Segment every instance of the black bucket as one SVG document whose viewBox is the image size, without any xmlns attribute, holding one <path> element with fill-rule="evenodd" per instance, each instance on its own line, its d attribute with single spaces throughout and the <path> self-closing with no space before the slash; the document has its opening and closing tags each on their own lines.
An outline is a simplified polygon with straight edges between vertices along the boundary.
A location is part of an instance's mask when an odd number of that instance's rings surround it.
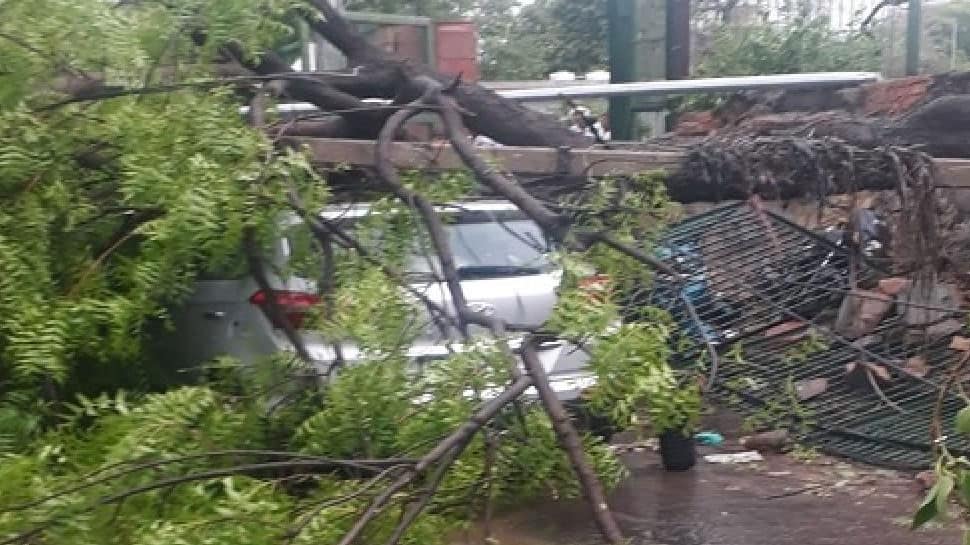
<svg viewBox="0 0 970 545">
<path fill-rule="evenodd" d="M 669 471 L 685 471 L 693 467 L 696 463 L 696 454 L 695 443 L 693 437 L 689 435 L 685 435 L 681 430 L 668 430 L 660 434 L 660 451 L 662 463 L 665 469 Z"/>
</svg>

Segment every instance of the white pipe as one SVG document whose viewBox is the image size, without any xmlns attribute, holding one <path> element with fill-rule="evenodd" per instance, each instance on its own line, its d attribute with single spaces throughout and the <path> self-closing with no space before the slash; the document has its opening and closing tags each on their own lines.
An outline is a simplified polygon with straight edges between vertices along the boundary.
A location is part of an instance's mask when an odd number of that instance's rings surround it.
<svg viewBox="0 0 970 545">
<path fill-rule="evenodd" d="M 501 96 L 523 102 L 553 101 L 568 98 L 587 98 L 621 96 L 660 96 L 784 88 L 805 89 L 848 86 L 877 81 L 880 77 L 879 73 L 857 72 L 826 72 L 820 73 L 786 74 L 776 75 L 655 81 L 630 83 L 553 86 L 536 89 L 506 90 L 495 91 Z M 277 105 L 279 112 L 304 112 L 318 110 L 313 104 L 303 103 Z M 390 101 L 373 99 L 377 103 L 390 103 Z M 248 107 L 243 107 L 241 113 L 248 113 Z"/>
<path fill-rule="evenodd" d="M 591 85 L 534 89 L 499 91 L 500 96 L 525 102 L 551 100 L 563 98 L 584 98 L 622 96 L 661 96 L 717 92 L 730 92 L 746 90 L 782 88 L 806 89 L 855 85 L 880 80 L 879 74 L 862 72 L 832 72 L 827 73 L 787 74 L 778 75 L 675 80 Z"/>
</svg>

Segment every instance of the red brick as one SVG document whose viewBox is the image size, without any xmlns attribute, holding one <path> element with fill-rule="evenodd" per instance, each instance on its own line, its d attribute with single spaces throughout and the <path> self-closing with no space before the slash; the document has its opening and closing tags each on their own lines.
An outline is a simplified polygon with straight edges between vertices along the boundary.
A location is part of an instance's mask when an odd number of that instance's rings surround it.
<svg viewBox="0 0 970 545">
<path fill-rule="evenodd" d="M 896 116 L 907 112 L 926 97 L 933 80 L 928 76 L 913 76 L 872 83 L 862 86 L 863 94 L 862 106 L 864 114 L 872 116 L 879 115 Z"/>
<path fill-rule="evenodd" d="M 680 116 L 677 124 L 674 129 L 675 133 L 680 136 L 706 136 L 713 133 L 721 126 L 719 121 L 710 110 L 700 112 L 685 112 Z"/>
</svg>

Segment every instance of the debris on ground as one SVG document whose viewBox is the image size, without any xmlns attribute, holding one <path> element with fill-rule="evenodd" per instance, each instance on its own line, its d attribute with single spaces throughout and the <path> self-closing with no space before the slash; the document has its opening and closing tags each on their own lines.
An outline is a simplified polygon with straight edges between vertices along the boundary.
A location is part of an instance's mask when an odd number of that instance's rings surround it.
<svg viewBox="0 0 970 545">
<path fill-rule="evenodd" d="M 957 525 L 937 526 L 915 533 L 908 530 L 913 508 L 925 494 L 913 478 L 915 474 L 848 463 L 823 455 L 807 464 L 783 455 L 765 455 L 763 461 L 739 464 L 700 463 L 690 472 L 673 473 L 662 470 L 659 454 L 647 451 L 625 454 L 622 458 L 631 475 L 610 496 L 610 506 L 624 530 L 634 543 L 659 543 L 675 545 L 792 545 L 869 542 L 877 535 L 880 545 L 938 545 L 942 543 L 960 543 L 961 530 Z M 521 545 L 593 544 L 602 542 L 585 512 L 586 506 L 578 499 L 539 503 L 523 510 L 497 512 L 489 527 L 497 542 Z M 457 537 L 454 545 L 479 545 L 482 541 L 477 534 Z M 772 521 L 784 532 L 764 532 L 765 521 Z M 730 437 L 738 430 L 727 426 L 719 431 Z M 726 421 L 729 415 L 720 414 L 718 420 Z"/>
<path fill-rule="evenodd" d="M 922 493 L 930 489 L 936 484 L 937 476 L 935 471 L 926 470 L 928 471 L 922 471 L 916 474 L 915 478 L 920 488 L 919 492 Z"/>
<path fill-rule="evenodd" d="M 742 447 L 747 449 L 756 450 L 760 452 L 781 452 L 787 447 L 791 438 L 788 433 L 788 430 L 773 430 L 742 437 L 740 441 Z"/>
<path fill-rule="evenodd" d="M 823 393 L 828 390 L 829 384 L 828 379 L 824 378 L 815 378 L 813 379 L 808 379 L 796 382 L 794 386 L 796 395 L 799 401 L 805 401 L 813 398 Z"/>
<path fill-rule="evenodd" d="M 953 350 L 962 352 L 966 352 L 970 351 L 970 338 L 965 337 L 961 336 L 953 336 L 950 342 L 949 348 Z"/>
<path fill-rule="evenodd" d="M 804 338 L 807 334 L 805 324 L 799 321 L 787 321 L 767 329 L 764 334 L 765 337 L 782 337 L 789 341 L 796 341 Z"/>
<path fill-rule="evenodd" d="M 721 434 L 714 432 L 707 431 L 698 433 L 695 436 L 695 440 L 699 445 L 712 446 L 719 446 L 724 443 L 724 438 Z"/>
<path fill-rule="evenodd" d="M 788 430 L 780 429 L 760 433 L 749 436 L 742 437 L 739 442 L 743 448 L 755 450 L 761 452 L 780 452 L 790 445 L 790 436 Z"/>
<path fill-rule="evenodd" d="M 760 453 L 756 451 L 743 451 L 745 452 L 730 453 L 710 454 L 704 456 L 704 460 L 709 463 L 720 464 L 737 464 L 757 462 L 765 460 Z"/>
<path fill-rule="evenodd" d="M 903 371 L 914 377 L 920 378 L 924 378 L 930 373 L 930 368 L 926 358 L 922 356 L 913 356 L 915 357 L 908 358 L 902 368 Z"/>
</svg>

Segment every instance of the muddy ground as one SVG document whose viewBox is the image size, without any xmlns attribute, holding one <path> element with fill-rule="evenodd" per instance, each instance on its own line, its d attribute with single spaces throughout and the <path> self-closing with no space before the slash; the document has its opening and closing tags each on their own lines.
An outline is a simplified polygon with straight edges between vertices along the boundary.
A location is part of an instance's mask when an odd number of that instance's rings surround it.
<svg viewBox="0 0 970 545">
<path fill-rule="evenodd" d="M 700 462 L 693 470 L 681 473 L 665 472 L 660 466 L 659 456 L 649 444 L 630 450 L 623 455 L 632 475 L 611 495 L 611 503 L 626 534 L 637 544 L 678 545 L 811 545 L 841 544 L 920 545 L 961 543 L 961 533 L 956 524 L 938 525 L 913 533 L 908 527 L 910 517 L 924 490 L 912 474 L 868 467 L 822 456 L 805 461 L 781 454 L 767 456 L 763 462 L 740 465 L 725 465 Z M 495 542 L 505 545 L 583 545 L 600 543 L 586 506 L 580 501 L 564 501 L 539 504 L 498 516 L 492 525 Z M 482 544 L 481 538 L 469 535 L 457 540 L 456 544 Z M 736 442 L 730 440 L 721 449 L 704 448 L 706 452 L 737 450 Z"/>
</svg>

